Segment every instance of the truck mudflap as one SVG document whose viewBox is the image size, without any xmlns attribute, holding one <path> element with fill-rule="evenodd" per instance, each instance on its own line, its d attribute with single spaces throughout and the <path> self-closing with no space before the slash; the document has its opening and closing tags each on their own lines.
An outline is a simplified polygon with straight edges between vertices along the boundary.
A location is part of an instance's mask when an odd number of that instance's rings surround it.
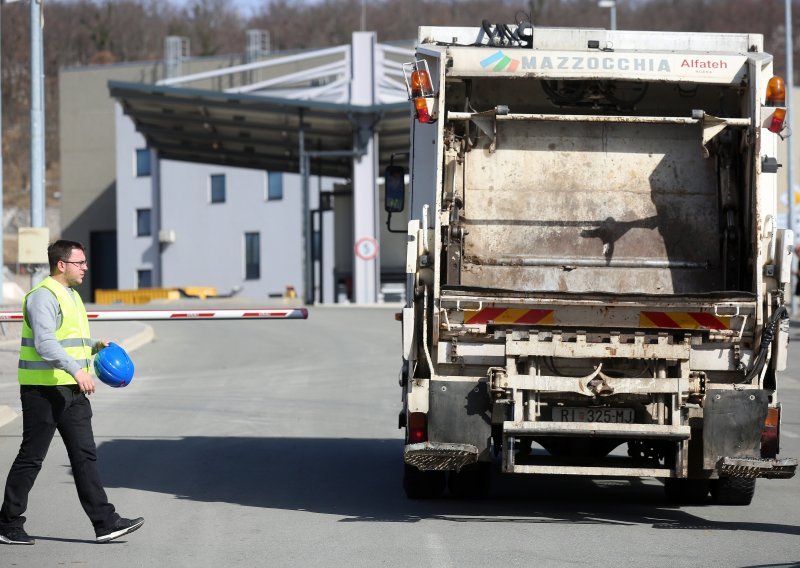
<svg viewBox="0 0 800 568">
<path fill-rule="evenodd" d="M 463 467 L 477 462 L 480 451 L 474 445 L 453 443 L 423 442 L 404 446 L 404 461 L 422 471 L 431 470 L 454 470 L 458 471 Z"/>
<path fill-rule="evenodd" d="M 745 478 L 752 479 L 759 478 L 782 479 L 792 478 L 795 474 L 798 463 L 797 459 L 792 458 L 780 459 L 769 459 L 734 457 L 723 457 L 719 463 L 718 469 L 720 474 L 727 477 Z"/>
</svg>

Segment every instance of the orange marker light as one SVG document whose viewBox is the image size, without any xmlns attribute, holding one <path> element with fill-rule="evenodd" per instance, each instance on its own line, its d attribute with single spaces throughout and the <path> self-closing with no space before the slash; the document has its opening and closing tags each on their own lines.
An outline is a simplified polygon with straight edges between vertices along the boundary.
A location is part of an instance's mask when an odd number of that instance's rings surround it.
<svg viewBox="0 0 800 568">
<path fill-rule="evenodd" d="M 429 96 L 433 94 L 432 84 L 431 83 L 429 73 L 423 70 L 416 70 L 411 73 L 411 83 L 412 95 L 413 97 L 422 96 Z"/>
<path fill-rule="evenodd" d="M 778 107 L 773 114 L 772 119 L 768 128 L 769 131 L 777 134 L 783 131 L 786 114 L 786 109 L 781 107 L 785 107 L 786 95 L 786 88 L 785 83 L 782 77 L 776 75 L 770 79 L 767 86 L 766 95 L 765 106 L 772 107 Z"/>
<path fill-rule="evenodd" d="M 767 86 L 765 106 L 778 107 L 785 106 L 786 95 L 785 94 L 785 83 L 782 77 L 775 75 L 769 81 Z"/>
</svg>

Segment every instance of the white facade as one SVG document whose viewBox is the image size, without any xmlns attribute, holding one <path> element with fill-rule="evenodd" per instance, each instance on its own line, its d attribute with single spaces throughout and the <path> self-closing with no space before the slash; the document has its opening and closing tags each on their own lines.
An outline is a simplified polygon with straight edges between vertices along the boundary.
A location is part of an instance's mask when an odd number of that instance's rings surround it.
<svg viewBox="0 0 800 568">
<path fill-rule="evenodd" d="M 137 150 L 146 150 L 145 139 L 117 104 L 116 115 L 116 208 L 119 289 L 136 289 L 142 287 L 181 288 L 191 286 L 213 286 L 222 295 L 236 290 L 238 296 L 257 299 L 282 294 L 292 285 L 299 297 L 304 296 L 303 281 L 302 188 L 300 175 L 273 173 L 273 191 L 282 183 L 282 196 L 269 195 L 270 174 L 265 171 L 158 159 L 151 153 L 150 175 L 137 176 Z M 322 302 L 333 302 L 333 213 L 324 213 L 327 219 L 323 231 L 324 296 Z M 310 201 L 311 210 L 318 206 L 317 181 L 315 177 L 311 182 Z M 212 199 L 212 175 L 217 183 L 224 179 L 224 201 L 216 202 L 222 194 L 218 185 Z M 334 179 L 322 178 L 321 191 L 330 191 Z M 258 242 L 257 252 L 247 245 Z"/>
</svg>

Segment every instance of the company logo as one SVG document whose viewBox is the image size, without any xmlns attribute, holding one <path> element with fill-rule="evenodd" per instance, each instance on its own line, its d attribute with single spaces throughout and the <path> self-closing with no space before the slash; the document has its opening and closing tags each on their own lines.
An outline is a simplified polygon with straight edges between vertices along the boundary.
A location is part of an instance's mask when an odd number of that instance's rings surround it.
<svg viewBox="0 0 800 568">
<path fill-rule="evenodd" d="M 499 50 L 480 62 L 480 65 L 485 69 L 491 68 L 491 70 L 497 72 L 501 71 L 514 72 L 520 64 L 519 60 L 510 58 L 501 51 Z"/>
</svg>

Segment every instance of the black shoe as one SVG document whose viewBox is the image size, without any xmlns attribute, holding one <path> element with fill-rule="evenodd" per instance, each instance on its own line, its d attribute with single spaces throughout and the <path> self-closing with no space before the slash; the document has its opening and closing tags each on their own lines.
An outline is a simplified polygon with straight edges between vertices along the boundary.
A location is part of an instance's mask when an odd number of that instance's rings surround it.
<svg viewBox="0 0 800 568">
<path fill-rule="evenodd" d="M 140 528 L 144 524 L 144 519 L 140 517 L 141 518 L 132 519 L 120 518 L 112 525 L 108 527 L 96 530 L 96 537 L 97 542 L 102 543 L 107 542 L 134 531 Z"/>
<path fill-rule="evenodd" d="M 28 535 L 22 527 L 12 527 L 5 529 L 0 529 L 0 542 L 12 545 L 31 545 L 35 544 L 35 540 Z"/>
</svg>

